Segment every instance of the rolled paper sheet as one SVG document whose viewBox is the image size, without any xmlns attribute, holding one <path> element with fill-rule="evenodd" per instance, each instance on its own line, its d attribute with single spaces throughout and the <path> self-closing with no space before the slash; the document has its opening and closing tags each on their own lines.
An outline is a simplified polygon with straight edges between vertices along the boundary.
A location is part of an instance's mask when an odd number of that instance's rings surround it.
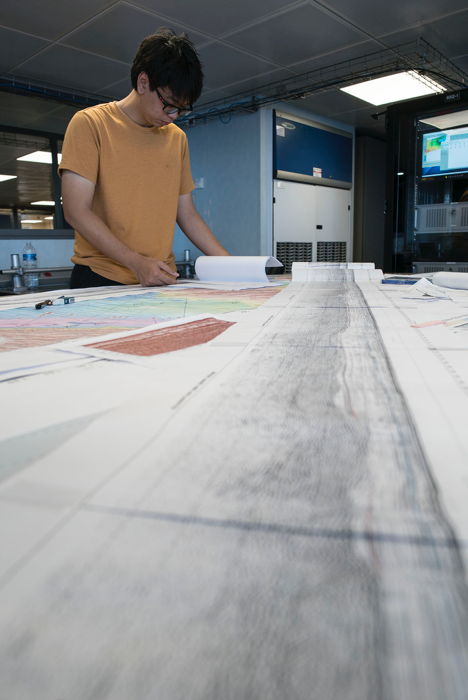
<svg viewBox="0 0 468 700">
<path fill-rule="evenodd" d="M 433 275 L 432 282 L 437 286 L 456 289 L 468 290 L 468 273 L 450 272 L 441 271 Z"/>
<path fill-rule="evenodd" d="M 266 267 L 283 267 L 282 263 L 270 256 L 201 256 L 196 260 L 195 267 L 196 274 L 200 281 L 205 282 L 215 281 L 232 282 L 269 282 L 268 278 L 266 274 Z"/>
</svg>

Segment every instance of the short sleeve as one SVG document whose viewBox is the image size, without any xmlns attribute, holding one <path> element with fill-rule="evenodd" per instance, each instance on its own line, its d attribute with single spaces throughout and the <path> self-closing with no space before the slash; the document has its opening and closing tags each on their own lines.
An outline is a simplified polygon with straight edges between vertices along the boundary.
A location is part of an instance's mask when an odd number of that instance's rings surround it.
<svg viewBox="0 0 468 700">
<path fill-rule="evenodd" d="M 63 170 L 70 170 L 93 182 L 95 185 L 97 183 L 99 164 L 100 145 L 97 130 L 90 117 L 83 111 L 75 114 L 68 126 L 65 135 L 62 150 L 62 159 L 58 170 L 60 177 Z"/>
<path fill-rule="evenodd" d="M 195 187 L 192 176 L 191 171 L 190 164 L 189 149 L 187 139 L 185 134 L 183 134 L 182 160 L 181 165 L 181 176 L 180 183 L 179 196 L 190 193 Z"/>
</svg>

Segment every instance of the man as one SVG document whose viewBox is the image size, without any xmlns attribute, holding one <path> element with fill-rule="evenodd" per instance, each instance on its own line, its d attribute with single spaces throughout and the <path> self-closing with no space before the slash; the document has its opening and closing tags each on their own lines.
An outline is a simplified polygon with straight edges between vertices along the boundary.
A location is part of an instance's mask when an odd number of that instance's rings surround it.
<svg viewBox="0 0 468 700">
<path fill-rule="evenodd" d="M 65 136 L 60 167 L 64 213 L 67 220 L 76 230 L 71 288 L 140 283 L 145 286 L 173 284 L 178 276 L 172 251 L 173 235 L 176 221 L 192 243 L 207 255 L 228 255 L 195 209 L 191 193 L 193 187 L 186 134 L 172 122 L 180 115 L 191 111 L 191 106 L 201 95 L 203 77 L 202 68 L 193 45 L 184 34 L 179 36 L 169 29 L 163 28 L 142 42 L 131 68 L 132 93 L 120 101 L 100 105 L 78 112 L 70 122 Z"/>
</svg>

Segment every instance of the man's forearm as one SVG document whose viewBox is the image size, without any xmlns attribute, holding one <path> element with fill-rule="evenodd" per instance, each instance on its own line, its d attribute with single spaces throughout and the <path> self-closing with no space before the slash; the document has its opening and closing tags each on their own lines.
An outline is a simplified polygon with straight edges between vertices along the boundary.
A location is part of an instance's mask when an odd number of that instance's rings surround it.
<svg viewBox="0 0 468 700">
<path fill-rule="evenodd" d="M 178 216 L 177 222 L 184 233 L 194 245 L 206 255 L 224 256 L 229 255 L 228 251 L 221 245 L 205 222 L 195 209 L 188 214 Z"/>
</svg>

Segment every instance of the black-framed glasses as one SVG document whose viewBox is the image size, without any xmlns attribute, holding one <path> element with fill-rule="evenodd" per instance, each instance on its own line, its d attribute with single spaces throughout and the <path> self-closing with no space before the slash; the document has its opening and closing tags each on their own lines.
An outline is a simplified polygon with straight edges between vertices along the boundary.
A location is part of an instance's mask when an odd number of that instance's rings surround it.
<svg viewBox="0 0 468 700">
<path fill-rule="evenodd" d="M 178 114 L 178 116 L 183 116 L 189 114 L 193 108 L 191 104 L 181 108 L 171 104 L 165 101 L 161 95 L 157 88 L 155 88 L 157 94 L 159 98 L 163 104 L 163 111 L 168 114 L 174 114 L 176 111 Z"/>
</svg>

